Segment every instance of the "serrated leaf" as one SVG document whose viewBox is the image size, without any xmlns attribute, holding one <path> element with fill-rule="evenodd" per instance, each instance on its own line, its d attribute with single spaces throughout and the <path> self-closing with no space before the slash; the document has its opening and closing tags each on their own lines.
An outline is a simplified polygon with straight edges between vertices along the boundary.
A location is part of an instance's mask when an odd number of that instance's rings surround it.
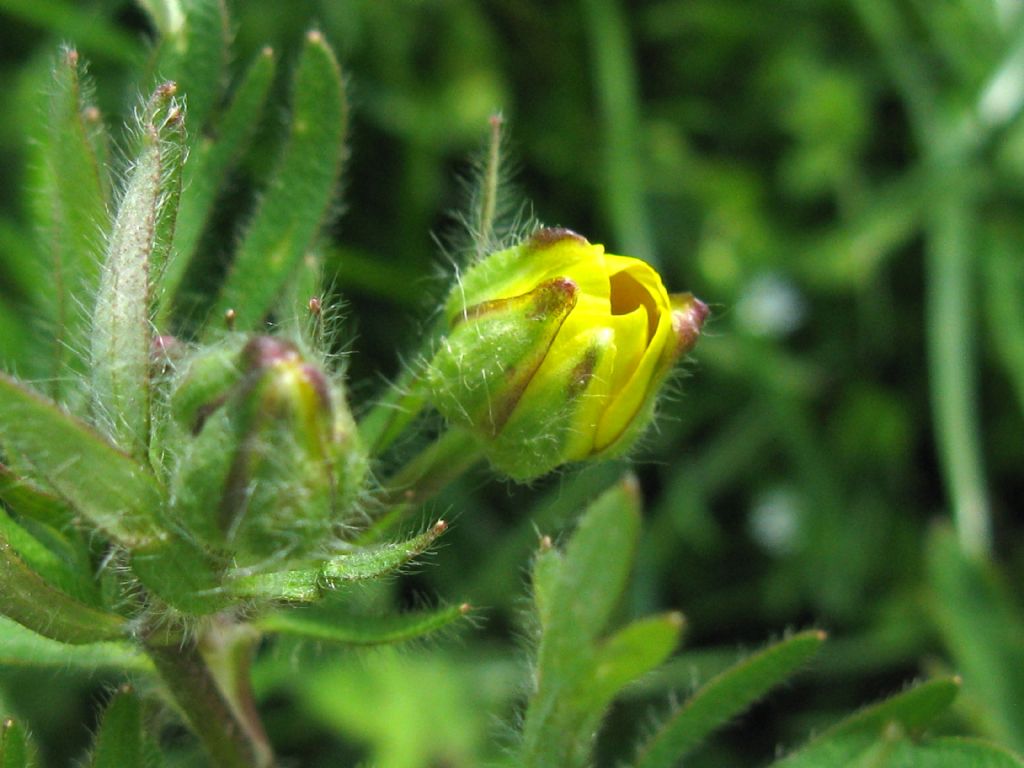
<svg viewBox="0 0 1024 768">
<path fill-rule="evenodd" d="M 298 609 L 270 614 L 255 622 L 257 627 L 266 632 L 284 634 L 314 640 L 319 640 L 354 645 L 376 645 L 409 641 L 452 626 L 468 615 L 469 607 L 456 605 L 428 611 L 418 611 L 379 616 L 351 615 L 336 610 Z"/>
<path fill-rule="evenodd" d="M 55 405 L 0 373 L 0 447 L 26 462 L 85 518 L 125 546 L 134 549 L 151 545 L 163 535 L 154 522 L 161 499 L 161 491 L 154 477 L 143 467 L 111 445 L 87 425 L 63 412 Z"/>
<path fill-rule="evenodd" d="M 142 715 L 139 701 L 133 691 L 126 687 L 119 691 L 112 699 L 105 712 L 93 746 L 90 764 L 90 768 L 144 768 L 143 753 Z"/>
<path fill-rule="evenodd" d="M 99 606 L 99 597 L 95 583 L 91 577 L 88 553 L 84 548 L 78 548 L 59 533 L 41 524 L 25 521 L 31 530 L 15 521 L 0 509 L 0 537 L 7 541 L 18 556 L 28 568 L 39 575 L 44 581 L 79 601 L 92 606 Z"/>
<path fill-rule="evenodd" d="M 7 466 L 0 464 L 0 501 L 18 515 L 61 529 L 70 524 L 73 520 L 74 512 L 63 500 L 39 487 L 27 480 L 19 477 Z"/>
<path fill-rule="evenodd" d="M 0 667 L 51 668 L 61 670 L 77 670 L 88 672 L 105 670 L 114 671 L 152 672 L 152 665 L 148 658 L 131 643 L 114 641 L 70 645 L 40 635 L 9 619 L 0 617 Z"/>
<path fill-rule="evenodd" d="M 934 679 L 867 708 L 842 721 L 816 738 L 793 754 L 772 764 L 774 768 L 848 768 L 856 757 L 880 740 L 887 739 L 886 731 L 895 728 L 910 735 L 919 731 L 950 706 L 959 691 L 959 682 L 954 679 Z"/>
<path fill-rule="evenodd" d="M 0 613 L 43 636 L 71 644 L 90 643 L 119 638 L 125 634 L 125 620 L 118 615 L 102 611 L 82 603 L 47 583 L 21 560 L 6 539 L 0 537 L 0 583 L 4 584 L 0 596 Z"/>
<path fill-rule="evenodd" d="M 55 365 L 53 372 L 53 395 L 61 397 L 59 388 L 69 369 L 85 371 L 84 353 L 88 348 L 88 319 L 80 309 L 82 298 L 93 294 L 98 281 L 98 258 L 103 235 L 110 226 L 103 177 L 108 172 L 96 158 L 93 133 L 102 130 L 102 124 L 85 121 L 89 106 L 85 93 L 89 91 L 77 52 L 69 49 L 62 52 L 54 69 L 54 87 L 50 98 L 47 125 L 48 133 L 42 145 L 41 192 L 38 199 L 37 216 L 48 274 L 60 277 L 38 286 L 43 305 L 50 308 L 50 319 L 54 326 L 52 355 Z"/>
<path fill-rule="evenodd" d="M 184 183 L 181 198 L 174 250 L 161 277 L 161 289 L 158 295 L 158 322 L 165 322 L 173 304 L 182 280 L 193 258 L 217 197 L 230 171 L 247 148 L 258 125 L 274 76 L 276 67 L 272 50 L 264 49 L 249 68 L 235 92 L 230 104 L 217 124 L 216 138 L 194 141 L 184 169 Z"/>
<path fill-rule="evenodd" d="M 1018 750 L 1024 750 L 1024 713 L 1020 704 L 1024 699 L 1024 618 L 1012 593 L 998 571 L 989 563 L 969 558 L 963 554 L 952 531 L 946 528 L 937 528 L 930 537 L 928 552 L 928 572 L 934 595 L 931 607 L 943 639 L 953 656 L 957 671 L 963 678 L 964 691 L 958 705 L 962 704 L 985 734 Z"/>
<path fill-rule="evenodd" d="M 711 733 L 744 711 L 772 688 L 789 678 L 817 652 L 825 638 L 824 632 L 809 631 L 795 635 L 750 656 L 717 676 L 704 685 L 660 728 L 643 748 L 636 762 L 637 768 L 672 768 Z"/>
<path fill-rule="evenodd" d="M 24 727 L 12 718 L 5 718 L 0 726 L 0 768 L 34 768 L 37 764 L 37 752 Z"/>
<path fill-rule="evenodd" d="M 251 223 L 246 231 L 214 312 L 214 317 L 221 317 L 229 308 L 236 312 L 236 325 L 241 331 L 256 328 L 270 310 L 296 266 L 313 243 L 330 210 L 344 154 L 343 147 L 346 119 L 346 110 L 341 73 L 333 53 L 319 32 L 310 32 L 307 37 L 293 80 L 293 103 L 289 135 L 279 162 Z"/>
<path fill-rule="evenodd" d="M 227 588 L 237 598 L 269 599 L 290 602 L 312 602 L 345 583 L 378 578 L 397 570 L 428 549 L 447 528 L 443 521 L 439 521 L 427 531 L 406 541 L 358 549 L 325 561 L 317 567 L 273 573 L 250 575 L 239 575 L 228 581 Z"/>
<path fill-rule="evenodd" d="M 184 132 L 182 108 L 176 99 L 174 83 L 160 85 L 147 103 L 141 129 L 142 148 L 132 170 L 113 225 L 92 320 L 91 351 L 93 392 L 98 412 L 118 445 L 138 457 L 146 457 L 149 439 L 152 320 L 151 275 L 160 274 L 172 239 L 180 190 Z"/>
<path fill-rule="evenodd" d="M 152 17 L 161 37 L 155 65 L 157 76 L 177 83 L 187 103 L 193 138 L 198 138 L 221 95 L 228 61 L 229 24 L 227 10 L 223 0 L 166 0 L 159 2 L 144 0 L 142 4 Z"/>
</svg>

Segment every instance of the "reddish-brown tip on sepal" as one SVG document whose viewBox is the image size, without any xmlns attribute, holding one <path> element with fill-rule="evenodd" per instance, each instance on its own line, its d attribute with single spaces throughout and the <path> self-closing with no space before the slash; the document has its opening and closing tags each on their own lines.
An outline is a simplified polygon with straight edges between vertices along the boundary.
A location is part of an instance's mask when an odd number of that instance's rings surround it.
<svg viewBox="0 0 1024 768">
<path fill-rule="evenodd" d="M 678 354 L 684 354 L 689 351 L 695 346 L 705 322 L 710 314 L 708 306 L 690 293 L 675 294 L 670 297 L 672 302 L 672 319 L 673 329 L 678 340 Z"/>
</svg>

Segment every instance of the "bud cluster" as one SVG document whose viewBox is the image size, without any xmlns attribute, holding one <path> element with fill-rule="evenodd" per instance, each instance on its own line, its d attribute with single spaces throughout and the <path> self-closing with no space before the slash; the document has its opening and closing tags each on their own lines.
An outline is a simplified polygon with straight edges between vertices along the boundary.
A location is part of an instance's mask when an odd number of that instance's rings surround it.
<svg viewBox="0 0 1024 768">
<path fill-rule="evenodd" d="M 300 558 L 323 549 L 335 526 L 350 514 L 366 475 L 367 460 L 356 439 L 355 426 L 343 395 L 320 368 L 306 360 L 295 345 L 283 339 L 257 335 L 246 342 L 224 344 L 193 359 L 172 394 L 172 411 L 180 428 L 192 435 L 179 460 L 172 484 L 172 514 L 209 548 L 229 551 L 241 566 L 279 558 Z"/>
</svg>

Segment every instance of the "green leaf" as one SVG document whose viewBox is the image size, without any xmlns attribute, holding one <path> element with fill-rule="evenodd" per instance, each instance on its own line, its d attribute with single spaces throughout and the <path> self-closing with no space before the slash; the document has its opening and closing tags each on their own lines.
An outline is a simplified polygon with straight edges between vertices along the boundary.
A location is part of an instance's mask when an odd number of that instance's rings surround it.
<svg viewBox="0 0 1024 768">
<path fill-rule="evenodd" d="M 542 671 L 549 669 L 565 670 L 572 667 L 581 650 L 591 647 L 605 627 L 625 588 L 631 569 L 640 526 L 640 505 L 636 481 L 630 477 L 600 496 L 585 513 L 566 550 L 558 578 L 551 591 L 548 629 L 543 638 L 539 655 L 539 665 Z"/>
<path fill-rule="evenodd" d="M 92 321 L 92 381 L 98 413 L 119 446 L 139 457 L 146 456 L 149 438 L 152 319 L 151 275 L 159 275 L 172 239 L 180 189 L 184 130 L 182 109 L 175 97 L 176 88 L 172 82 L 159 86 L 148 102 L 141 128 L 142 148 L 130 175 L 114 222 Z"/>
<path fill-rule="evenodd" d="M 144 768 L 141 706 L 135 694 L 128 686 L 124 686 L 112 699 L 105 712 L 93 746 L 90 768 Z"/>
<path fill-rule="evenodd" d="M 931 535 L 928 550 L 928 572 L 933 591 L 932 611 L 944 641 L 953 656 L 957 671 L 963 679 L 963 693 L 958 702 L 969 714 L 983 733 L 1018 750 L 1024 750 L 1024 712 L 1021 707 L 1024 696 L 1024 619 L 1009 587 L 990 563 L 965 556 L 951 530 L 938 527 Z"/>
<path fill-rule="evenodd" d="M 227 10 L 223 0 L 144 0 L 140 2 L 150 14 L 161 36 L 155 67 L 158 76 L 176 82 L 187 104 L 193 144 L 200 135 L 221 95 L 228 61 L 229 24 Z"/>
<path fill-rule="evenodd" d="M 125 632 L 125 620 L 118 615 L 102 611 L 82 603 L 47 583 L 18 557 L 8 541 L 0 535 L 0 582 L 4 585 L 0 595 L 0 613 L 44 636 L 71 644 L 90 643 L 122 637 Z"/>
<path fill-rule="evenodd" d="M 848 768 L 859 755 L 882 740 L 887 740 L 894 729 L 906 733 L 917 733 L 948 708 L 958 693 L 959 683 L 955 678 L 931 680 L 865 709 L 836 725 L 793 754 L 774 763 L 774 768 Z"/>
<path fill-rule="evenodd" d="M 154 544 L 163 534 L 155 525 L 155 516 L 161 502 L 160 488 L 151 474 L 127 455 L 120 452 L 85 424 L 61 411 L 58 407 L 0 373 L 0 447 L 25 461 L 85 518 L 125 546 L 134 549 Z"/>
<path fill-rule="evenodd" d="M 36 573 L 51 585 L 79 601 L 94 606 L 99 606 L 99 595 L 92 577 L 88 551 L 47 526 L 29 521 L 24 521 L 31 530 L 19 524 L 0 509 L 0 536 L 10 544 L 14 552 L 24 561 L 28 568 Z"/>
<path fill-rule="evenodd" d="M 889 761 L 879 768 L 1023 768 L 1024 760 L 1004 747 L 975 739 L 947 738 L 931 739 L 921 745 L 906 741 L 902 742 Z"/>
<path fill-rule="evenodd" d="M 7 466 L 0 464 L 0 500 L 17 514 L 60 529 L 70 524 L 74 516 L 74 512 L 64 501 L 27 480 L 19 477 Z"/>
<path fill-rule="evenodd" d="M 223 186 L 229 172 L 247 148 L 258 125 L 275 73 L 275 63 L 272 51 L 267 47 L 257 57 L 236 89 L 231 102 L 217 125 L 216 138 L 194 141 L 184 169 L 184 181 L 179 212 L 175 246 L 160 281 L 158 323 L 165 323 L 187 269 L 195 255 L 201 236 L 207 225 L 218 193 Z"/>
<path fill-rule="evenodd" d="M 103 58 L 130 65 L 137 65 L 143 53 L 138 39 L 90 7 L 66 0 L 0 0 L 0 7 L 5 12 L 23 19 L 53 32 L 60 37 L 73 40 L 98 58 Z"/>
<path fill-rule="evenodd" d="M 627 583 L 640 526 L 639 498 L 635 480 L 629 476 L 590 504 L 568 545 L 560 563 L 546 552 L 539 557 L 534 574 L 543 631 L 541 636 L 536 675 L 539 684 L 528 704 L 520 755 L 521 764 L 533 768 L 582 766 L 588 761 L 594 734 L 609 695 L 613 696 L 631 673 L 644 671 L 669 653 L 680 628 L 677 617 L 658 625 L 639 623 L 601 646 L 596 644 Z M 621 651 L 647 632 L 654 643 L 633 663 L 621 657 Z M 594 697 L 586 695 L 587 690 L 601 690 L 603 695 Z"/>
<path fill-rule="evenodd" d="M 703 686 L 660 728 L 642 749 L 636 763 L 637 768 L 671 768 L 711 733 L 740 714 L 774 687 L 793 675 L 820 647 L 826 638 L 823 632 L 812 630 L 795 635 L 749 657 L 718 675 Z"/>
<path fill-rule="evenodd" d="M 623 688 L 660 665 L 669 657 L 678 645 L 685 623 L 682 615 L 677 612 L 669 613 L 637 620 L 615 633 L 601 644 L 596 652 L 594 677 L 579 692 L 580 707 L 589 707 L 594 714 L 600 715 L 608 704 L 620 693 Z"/>
<path fill-rule="evenodd" d="M 330 210 L 344 154 L 343 143 L 346 121 L 346 109 L 340 70 L 332 52 L 319 32 L 308 33 L 294 78 L 292 115 L 289 134 L 278 166 L 240 245 L 237 258 L 228 276 L 214 315 L 219 318 L 229 309 L 236 311 L 236 325 L 241 330 L 256 328 L 271 308 L 306 251 L 310 248 Z"/>
<path fill-rule="evenodd" d="M 84 672 L 111 671 L 152 672 L 152 665 L 148 658 L 131 643 L 115 641 L 69 645 L 40 635 L 9 619 L 0 617 L 0 666 L 7 668 L 17 667 L 32 668 L 51 668 L 59 670 L 78 670 Z"/>
<path fill-rule="evenodd" d="M 19 723 L 11 718 L 6 718 L 0 726 L 0 768 L 34 768 L 37 764 L 37 752 L 24 727 Z"/>
<path fill-rule="evenodd" d="M 378 578 L 400 568 L 428 549 L 447 528 L 445 521 L 439 521 L 426 532 L 406 541 L 358 549 L 346 554 L 333 557 L 314 568 L 253 575 L 240 574 L 228 582 L 227 588 L 235 597 L 242 598 L 279 600 L 289 602 L 312 602 L 346 583 Z"/>
<path fill-rule="evenodd" d="M 54 70 L 54 85 L 49 104 L 46 135 L 42 145 L 43 161 L 40 169 L 41 189 L 36 210 L 48 274 L 61 277 L 38 286 L 43 305 L 48 307 L 53 329 L 53 394 L 60 398 L 59 385 L 69 366 L 75 371 L 85 371 L 84 351 L 88 349 L 88 317 L 80 310 L 83 298 L 93 295 L 98 279 L 98 261 L 103 235 L 109 228 L 104 176 L 108 170 L 101 166 L 95 153 L 93 134 L 103 129 L 100 122 L 85 118 L 90 113 L 89 86 L 84 77 L 78 53 L 70 48 L 61 52 Z"/>
<path fill-rule="evenodd" d="M 266 632 L 285 634 L 315 640 L 320 640 L 353 645 L 375 645 L 408 641 L 452 626 L 466 617 L 470 610 L 468 603 L 427 611 L 419 611 L 379 616 L 371 616 L 344 614 L 336 610 L 298 609 L 270 614 L 254 622 L 258 628 Z"/>
</svg>

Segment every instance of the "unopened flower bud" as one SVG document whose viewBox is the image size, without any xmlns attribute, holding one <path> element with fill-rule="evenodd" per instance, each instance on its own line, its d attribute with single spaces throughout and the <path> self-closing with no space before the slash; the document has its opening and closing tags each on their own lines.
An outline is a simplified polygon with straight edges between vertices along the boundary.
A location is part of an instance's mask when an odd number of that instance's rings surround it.
<svg viewBox="0 0 1024 768">
<path fill-rule="evenodd" d="M 604 248 L 564 229 L 542 229 L 522 244 L 486 257 L 464 275 L 445 306 L 448 331 L 433 359 L 428 378 L 433 404 L 452 423 L 467 427 L 477 434 L 490 461 L 501 471 L 521 481 L 539 476 L 566 462 L 610 456 L 626 451 L 650 422 L 658 390 L 679 357 L 694 346 L 709 310 L 691 294 L 668 295 L 657 272 L 642 260 L 604 253 Z"/>
<path fill-rule="evenodd" d="M 306 360 L 292 343 L 271 337 L 254 337 L 235 358 L 235 380 L 223 393 L 211 385 L 210 392 L 215 396 L 176 475 L 174 498 L 177 516 L 195 535 L 213 548 L 230 552 L 236 563 L 254 565 L 282 558 L 302 557 L 325 547 L 334 526 L 349 512 L 365 476 L 366 462 L 344 399 L 321 370 Z"/>
</svg>

